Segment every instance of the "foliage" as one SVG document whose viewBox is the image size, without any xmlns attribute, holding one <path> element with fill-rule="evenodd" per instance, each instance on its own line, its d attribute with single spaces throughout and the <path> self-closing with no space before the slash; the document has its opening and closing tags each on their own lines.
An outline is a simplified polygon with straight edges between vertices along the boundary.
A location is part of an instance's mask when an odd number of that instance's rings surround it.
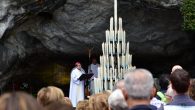
<svg viewBox="0 0 195 110">
<path fill-rule="evenodd" d="M 181 7 L 181 11 L 183 15 L 184 22 L 183 26 L 185 30 L 194 31 L 195 31 L 195 0 L 183 0 L 183 3 Z"/>
</svg>

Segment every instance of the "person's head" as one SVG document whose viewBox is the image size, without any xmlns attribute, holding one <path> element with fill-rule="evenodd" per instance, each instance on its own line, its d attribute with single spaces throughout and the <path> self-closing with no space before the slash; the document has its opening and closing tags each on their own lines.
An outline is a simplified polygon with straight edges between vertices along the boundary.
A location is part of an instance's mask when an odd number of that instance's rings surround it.
<svg viewBox="0 0 195 110">
<path fill-rule="evenodd" d="M 93 58 L 92 61 L 93 64 L 96 64 L 97 62 L 96 58 Z"/>
<path fill-rule="evenodd" d="M 189 95 L 194 101 L 195 99 L 195 79 L 192 79 L 190 83 L 189 91 Z"/>
<path fill-rule="evenodd" d="M 87 100 L 84 100 L 80 101 L 77 103 L 76 110 L 85 110 L 89 109 L 89 101 Z"/>
<path fill-rule="evenodd" d="M 125 88 L 125 84 L 124 80 L 119 80 L 118 83 L 117 81 L 114 89 L 119 89 L 123 90 Z"/>
<path fill-rule="evenodd" d="M 89 101 L 89 106 L 90 110 L 109 110 L 108 99 L 109 95 L 104 93 L 98 93 L 100 94 L 96 94 L 92 96 L 90 96 Z"/>
<path fill-rule="evenodd" d="M 48 105 L 54 102 L 64 102 L 64 95 L 63 91 L 59 88 L 52 86 L 47 86 L 49 87 L 45 87 L 39 90 L 37 95 L 37 99 L 38 103 L 39 103 L 44 106 Z"/>
<path fill-rule="evenodd" d="M 80 70 L 81 68 L 81 63 L 80 62 L 76 62 L 75 65 L 76 68 Z"/>
<path fill-rule="evenodd" d="M 188 72 L 183 69 L 178 69 L 174 71 L 173 72 L 170 76 L 170 79 L 172 87 L 176 92 L 178 94 L 183 94 L 187 92 L 190 84 L 190 77 Z"/>
<path fill-rule="evenodd" d="M 74 108 L 66 105 L 66 104 L 61 103 L 57 102 L 55 102 L 51 104 L 46 106 L 45 109 L 48 110 L 74 110 Z"/>
<path fill-rule="evenodd" d="M 151 99 L 154 97 L 156 97 L 158 89 L 157 86 L 157 84 L 154 80 L 154 83 L 151 95 Z"/>
<path fill-rule="evenodd" d="M 148 70 L 144 69 L 137 69 L 133 70 L 127 73 L 125 77 L 125 87 L 127 92 L 128 98 L 133 99 L 137 99 L 137 100 L 141 99 L 146 100 L 144 99 L 148 99 L 149 101 L 151 94 L 154 82 L 152 74 Z"/>
<path fill-rule="evenodd" d="M 37 102 L 35 98 L 28 94 L 23 92 L 13 92 L 11 93 L 7 93 L 3 94 L 0 98 L 0 110 L 43 110 L 43 107 L 39 104 Z"/>
<path fill-rule="evenodd" d="M 113 110 L 123 110 L 128 108 L 128 106 L 124 96 L 121 90 L 120 89 L 116 89 L 116 90 L 112 92 L 108 99 L 109 107 Z"/>
<path fill-rule="evenodd" d="M 72 103 L 70 99 L 68 97 L 64 97 L 64 102 L 67 106 L 71 106 L 72 108 Z"/>
<path fill-rule="evenodd" d="M 171 84 L 168 86 L 168 88 L 166 92 L 165 91 L 166 103 L 170 103 L 173 99 L 173 98 L 176 94 L 174 90 L 172 89 Z"/>
<path fill-rule="evenodd" d="M 168 74 L 161 74 L 159 78 L 159 82 L 160 88 L 161 90 L 166 91 L 168 87 L 169 83 L 169 79 L 170 75 Z"/>
<path fill-rule="evenodd" d="M 184 69 L 179 65 L 174 65 L 172 68 L 171 74 L 172 73 L 176 70 L 179 69 Z"/>
</svg>

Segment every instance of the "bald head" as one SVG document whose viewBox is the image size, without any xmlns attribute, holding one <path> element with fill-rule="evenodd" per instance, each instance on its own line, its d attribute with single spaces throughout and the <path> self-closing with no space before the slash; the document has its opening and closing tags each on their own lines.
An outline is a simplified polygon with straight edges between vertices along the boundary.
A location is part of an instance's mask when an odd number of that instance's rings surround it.
<svg viewBox="0 0 195 110">
<path fill-rule="evenodd" d="M 171 73 L 172 73 L 176 70 L 179 69 L 183 69 L 180 65 L 176 65 L 172 67 L 172 69 Z"/>
</svg>

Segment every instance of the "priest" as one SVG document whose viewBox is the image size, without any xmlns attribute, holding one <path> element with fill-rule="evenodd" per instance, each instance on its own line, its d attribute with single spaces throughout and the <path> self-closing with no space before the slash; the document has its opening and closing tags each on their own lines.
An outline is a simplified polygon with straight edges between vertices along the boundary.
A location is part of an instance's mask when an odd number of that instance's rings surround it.
<svg viewBox="0 0 195 110">
<path fill-rule="evenodd" d="M 75 68 L 72 69 L 71 74 L 70 84 L 69 97 L 72 103 L 73 107 L 76 107 L 77 103 L 82 100 L 84 100 L 84 81 L 80 81 L 79 78 L 82 74 L 85 74 L 85 72 L 82 68 L 80 62 L 76 62 L 75 64 Z"/>
</svg>

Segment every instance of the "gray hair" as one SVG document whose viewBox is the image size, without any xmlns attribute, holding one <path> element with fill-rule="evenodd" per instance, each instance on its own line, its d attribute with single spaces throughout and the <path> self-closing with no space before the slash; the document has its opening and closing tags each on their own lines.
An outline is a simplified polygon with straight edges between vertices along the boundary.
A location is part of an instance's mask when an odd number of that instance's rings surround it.
<svg viewBox="0 0 195 110">
<path fill-rule="evenodd" d="M 137 99 L 146 99 L 150 98 L 152 89 L 153 87 L 154 82 L 152 74 L 148 70 L 144 69 L 136 69 L 134 70 L 133 70 L 129 72 L 125 75 L 125 87 L 127 91 L 128 97 L 128 98 Z"/>
<path fill-rule="evenodd" d="M 108 101 L 109 105 L 112 110 L 123 110 L 128 108 L 128 106 L 125 99 L 123 94 L 121 90 L 120 89 L 116 89 L 116 90 L 112 92 L 108 99 Z"/>
</svg>

